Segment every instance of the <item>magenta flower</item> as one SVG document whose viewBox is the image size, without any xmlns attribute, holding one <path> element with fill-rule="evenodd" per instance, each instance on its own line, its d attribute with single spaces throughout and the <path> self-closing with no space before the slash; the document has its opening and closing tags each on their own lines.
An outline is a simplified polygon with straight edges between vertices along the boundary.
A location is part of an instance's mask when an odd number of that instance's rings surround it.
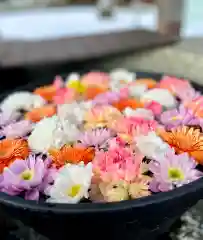
<svg viewBox="0 0 203 240">
<path fill-rule="evenodd" d="M 22 121 L 12 123 L 4 127 L 0 130 L 0 134 L 3 136 L 6 136 L 8 138 L 17 138 L 26 136 L 26 135 L 32 131 L 33 127 L 32 123 L 31 122 L 26 120 L 22 120 Z"/>
<path fill-rule="evenodd" d="M 44 161 L 41 157 L 30 156 L 27 160 L 17 160 L 12 163 L 9 168 L 5 169 L 2 175 L 3 177 L 3 181 L 2 185 L 3 185 L 2 191 L 12 196 L 17 195 L 24 192 L 25 194 L 25 199 L 30 200 L 39 200 L 39 192 L 44 190 L 47 186 L 53 180 L 54 176 L 53 169 L 49 170 L 49 164 L 50 166 L 49 160 Z"/>
<path fill-rule="evenodd" d="M 149 164 L 149 170 L 152 172 L 154 177 L 150 185 L 150 188 L 152 192 L 165 192 L 189 183 L 200 178 L 202 174 L 197 170 L 195 169 L 196 165 L 195 161 L 191 158 L 189 156 L 187 153 L 183 153 L 179 155 L 176 155 L 174 151 L 168 151 L 170 152 L 166 153 L 163 159 L 157 159 L 157 161 L 151 161 Z"/>
<path fill-rule="evenodd" d="M 190 110 L 186 108 L 182 105 L 180 105 L 178 109 L 169 110 L 162 113 L 160 119 L 161 123 L 164 124 L 167 130 L 171 130 L 174 126 L 175 127 L 182 125 L 186 125 L 191 126 L 200 125 L 200 119 L 197 118 Z"/>
<path fill-rule="evenodd" d="M 98 147 L 104 144 L 108 139 L 112 137 L 112 131 L 111 131 L 108 129 L 103 128 L 101 129 L 97 129 L 89 130 L 81 134 L 78 140 L 81 144 L 81 145 L 85 147 L 89 147 L 93 146 Z"/>
<path fill-rule="evenodd" d="M 0 126 L 4 126 L 13 122 L 17 120 L 21 115 L 19 112 L 11 111 L 7 111 L 5 112 L 1 112 L 0 115 Z"/>
</svg>

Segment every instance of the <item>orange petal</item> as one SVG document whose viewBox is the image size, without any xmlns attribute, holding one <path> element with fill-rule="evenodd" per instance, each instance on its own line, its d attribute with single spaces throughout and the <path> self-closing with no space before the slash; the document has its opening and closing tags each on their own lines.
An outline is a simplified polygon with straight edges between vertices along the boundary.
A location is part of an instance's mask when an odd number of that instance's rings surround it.
<svg viewBox="0 0 203 240">
<path fill-rule="evenodd" d="M 113 102 L 113 106 L 119 110 L 122 111 L 126 108 L 129 107 L 133 109 L 142 108 L 143 106 L 144 105 L 140 102 L 134 99 L 123 99 L 118 102 L 114 103 Z"/>
<path fill-rule="evenodd" d="M 148 78 L 144 78 L 142 79 L 137 79 L 134 84 L 143 84 L 148 85 L 146 86 L 150 89 L 153 88 L 157 85 L 157 81 L 153 80 L 155 79 Z"/>
<path fill-rule="evenodd" d="M 54 85 L 49 85 L 47 86 L 40 87 L 36 89 L 35 88 L 34 94 L 40 95 L 42 97 L 47 101 L 51 102 L 56 94 L 57 89 L 56 88 Z"/>
<path fill-rule="evenodd" d="M 87 100 L 91 100 L 93 99 L 99 94 L 107 92 L 107 89 L 105 88 L 94 86 L 89 86 L 91 87 L 87 87 L 86 91 L 84 93 L 84 98 Z"/>
<path fill-rule="evenodd" d="M 35 108 L 31 111 L 25 114 L 25 119 L 29 120 L 33 122 L 37 122 L 44 118 L 45 117 L 50 117 L 54 115 L 55 113 L 56 115 L 56 107 L 53 105 L 47 105 L 39 108 Z"/>
</svg>

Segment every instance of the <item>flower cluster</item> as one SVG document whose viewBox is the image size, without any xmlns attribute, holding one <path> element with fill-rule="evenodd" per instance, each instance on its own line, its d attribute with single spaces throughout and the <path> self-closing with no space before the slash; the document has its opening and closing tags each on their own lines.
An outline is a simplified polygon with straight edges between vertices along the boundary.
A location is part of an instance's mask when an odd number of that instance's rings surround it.
<svg viewBox="0 0 203 240">
<path fill-rule="evenodd" d="M 69 203 L 74 204 L 82 201 L 97 202 L 113 202 L 141 198 L 160 192 L 170 191 L 196 180 L 203 176 L 197 165 L 203 164 L 203 136 L 202 132 L 203 122 L 203 96 L 193 88 L 188 81 L 174 77 L 165 76 L 157 83 L 154 79 L 146 78 L 139 78 L 136 74 L 125 69 L 115 69 L 110 74 L 102 72 L 92 72 L 82 75 L 73 72 L 64 80 L 58 75 L 51 84 L 37 88 L 32 92 L 22 91 L 11 94 L 0 103 L 0 191 L 10 195 L 22 197 L 27 200 L 43 201 L 55 203 Z"/>
</svg>

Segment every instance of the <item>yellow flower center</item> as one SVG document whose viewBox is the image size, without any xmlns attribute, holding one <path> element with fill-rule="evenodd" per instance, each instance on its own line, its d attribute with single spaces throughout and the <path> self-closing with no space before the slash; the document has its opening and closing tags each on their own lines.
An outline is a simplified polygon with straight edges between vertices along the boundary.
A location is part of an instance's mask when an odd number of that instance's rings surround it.
<svg viewBox="0 0 203 240">
<path fill-rule="evenodd" d="M 175 116 L 170 119 L 174 121 L 177 120 L 181 120 L 183 118 L 180 116 Z"/>
<path fill-rule="evenodd" d="M 82 186 L 79 184 L 75 184 L 77 185 L 74 185 L 70 188 L 68 189 L 67 194 L 69 197 L 76 197 L 80 191 Z"/>
<path fill-rule="evenodd" d="M 86 89 L 86 88 L 83 84 L 82 85 L 80 81 L 76 80 L 72 80 L 68 82 L 67 85 L 68 88 L 71 88 L 75 90 L 79 93 L 84 93 Z"/>
<path fill-rule="evenodd" d="M 168 171 L 168 175 L 171 180 L 176 181 L 180 180 L 184 180 L 184 176 L 183 172 L 179 169 L 175 168 L 170 168 Z"/>
<path fill-rule="evenodd" d="M 25 170 L 21 175 L 22 179 L 25 180 L 31 180 L 33 177 L 34 176 L 33 171 L 29 170 Z"/>
</svg>

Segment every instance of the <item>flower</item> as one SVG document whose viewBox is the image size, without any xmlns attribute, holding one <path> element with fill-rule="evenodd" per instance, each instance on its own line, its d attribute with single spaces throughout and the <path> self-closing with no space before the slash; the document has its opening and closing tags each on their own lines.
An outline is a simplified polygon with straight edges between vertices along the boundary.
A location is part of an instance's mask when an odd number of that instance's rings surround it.
<svg viewBox="0 0 203 240">
<path fill-rule="evenodd" d="M 2 191 L 7 193 L 10 195 L 18 195 L 23 192 L 25 192 L 25 199 L 28 200 L 38 200 L 39 198 L 39 186 L 44 183 L 45 177 L 48 173 L 48 165 L 43 160 L 41 157 L 36 157 L 32 155 L 22 162 L 21 160 L 17 160 L 10 165 L 9 167 L 4 169 L 3 176 L 3 189 Z"/>
<path fill-rule="evenodd" d="M 71 88 L 61 88 L 57 90 L 55 96 L 53 98 L 53 102 L 56 104 L 60 104 L 69 103 L 77 99 L 78 95 L 78 94 L 75 89 Z"/>
<path fill-rule="evenodd" d="M 151 159 L 153 159 L 157 157 L 157 156 L 161 156 L 165 154 L 168 150 L 171 147 L 167 144 L 158 136 L 156 134 L 153 130 L 146 135 L 138 135 L 135 139 L 136 145 L 137 147 L 143 155 Z"/>
<path fill-rule="evenodd" d="M 78 79 L 79 80 L 74 79 L 70 79 L 66 84 L 66 87 L 70 89 L 74 89 L 77 93 L 83 94 L 81 93 L 85 92 L 86 88 L 86 86 L 82 84 L 80 80 Z"/>
<path fill-rule="evenodd" d="M 78 140 L 81 144 L 82 146 L 87 147 L 91 147 L 93 146 L 98 147 L 105 143 L 112 135 L 112 133 L 109 129 L 105 129 L 104 128 L 100 129 L 97 129 L 89 130 L 81 134 Z"/>
<path fill-rule="evenodd" d="M 185 103 L 190 102 L 193 100 L 198 98 L 199 96 L 200 98 L 201 93 L 197 91 L 191 86 L 187 88 L 183 91 L 184 90 L 180 87 L 181 88 L 176 87 L 175 92 L 176 96 L 183 102 Z"/>
<path fill-rule="evenodd" d="M 48 189 L 46 193 L 51 197 L 47 200 L 47 202 L 62 203 L 70 203 L 72 204 L 77 203 L 83 198 L 87 198 L 89 197 L 88 192 L 90 186 L 92 175 L 92 165 L 93 164 L 89 163 L 86 166 L 83 164 L 76 165 L 72 164 L 68 164 L 61 168 L 56 176 L 54 184 Z"/>
<path fill-rule="evenodd" d="M 160 117 L 161 123 L 164 124 L 167 129 L 167 130 L 171 130 L 174 126 L 175 127 L 183 125 L 192 126 L 200 125 L 200 121 L 196 116 L 195 118 L 194 114 L 182 105 L 180 105 L 178 109 L 169 110 L 162 113 Z"/>
<path fill-rule="evenodd" d="M 145 102 L 144 103 L 148 101 L 155 101 L 162 105 L 164 107 L 168 108 L 172 108 L 176 106 L 176 100 L 174 96 L 166 89 L 155 88 L 150 90 L 149 90 L 145 92 L 142 96 L 141 101 Z"/>
<path fill-rule="evenodd" d="M 165 155 L 165 156 L 160 159 L 157 160 L 159 161 L 153 161 L 149 163 L 149 168 L 150 170 L 153 174 L 153 179 L 150 185 L 150 189 L 154 192 L 158 192 L 161 191 L 163 192 L 171 190 L 176 187 L 179 187 L 185 184 L 187 184 L 197 179 L 201 176 L 200 172 L 195 169 L 196 165 L 196 164 L 193 159 L 189 157 L 188 153 L 183 153 L 179 155 L 175 155 L 174 151 L 168 151 Z"/>
<path fill-rule="evenodd" d="M 155 116 L 157 116 L 161 114 L 162 110 L 162 105 L 159 103 L 155 101 L 146 101 L 144 104 L 144 108 L 152 111 Z"/>
<path fill-rule="evenodd" d="M 104 150 L 98 151 L 96 152 L 95 157 L 93 161 L 93 170 L 96 175 L 100 176 L 101 180 L 105 182 L 124 180 L 128 182 L 133 181 L 140 173 L 140 168 L 143 157 L 139 152 L 137 152 L 133 153 L 133 151 L 127 148 L 113 147 L 115 148 L 111 148 L 106 152 L 102 151 Z"/>
<path fill-rule="evenodd" d="M 127 107 L 124 111 L 124 115 L 128 117 L 132 116 L 136 117 L 145 118 L 143 119 L 153 120 L 154 118 L 153 112 L 150 110 L 142 108 L 138 108 L 135 110 L 134 110 L 131 108 Z"/>
<path fill-rule="evenodd" d="M 1 112 L 0 115 L 0 126 L 4 126 L 9 124 L 15 121 L 20 118 L 21 114 L 21 113 L 16 111 L 12 111 L 6 110 L 8 111 Z"/>
<path fill-rule="evenodd" d="M 107 89 L 109 86 L 110 79 L 109 74 L 102 72 L 90 72 L 86 74 L 81 78 L 81 83 L 87 87 L 94 86 L 92 87 L 97 87 Z"/>
<path fill-rule="evenodd" d="M 184 103 L 184 106 L 190 110 L 194 115 L 200 118 L 202 118 L 203 116 L 203 96 L 198 96 L 200 97 L 195 98 L 191 101 L 187 102 Z"/>
<path fill-rule="evenodd" d="M 157 81 L 153 79 L 149 78 L 140 78 L 136 80 L 135 85 L 144 85 L 149 89 L 155 88 L 157 84 Z"/>
<path fill-rule="evenodd" d="M 30 121 L 36 123 L 34 122 L 39 122 L 41 120 L 46 117 L 51 117 L 56 114 L 56 108 L 55 106 L 50 104 L 51 105 L 47 105 L 39 108 L 35 108 L 29 112 L 28 111 L 25 115 L 25 119 L 26 119 Z"/>
<path fill-rule="evenodd" d="M 107 89 L 103 87 L 100 87 L 91 85 L 89 86 L 88 86 L 83 94 L 83 98 L 86 100 L 92 100 L 94 99 L 99 95 L 107 92 Z"/>
<path fill-rule="evenodd" d="M 16 92 L 9 95 L 2 101 L 0 107 L 3 112 L 9 111 L 12 112 L 14 111 L 15 112 L 19 110 L 24 110 L 28 111 L 33 109 L 34 108 L 43 106 L 46 102 L 42 97 L 29 92 L 23 91 L 19 92 Z"/>
<path fill-rule="evenodd" d="M 117 102 L 114 102 L 112 105 L 120 111 L 124 111 L 126 107 L 127 108 L 128 107 L 133 109 L 142 108 L 143 106 L 143 104 L 139 101 L 138 100 L 129 98 L 130 99 L 121 99 Z"/>
<path fill-rule="evenodd" d="M 129 93 L 130 97 L 135 98 L 140 98 L 147 90 L 147 86 L 144 84 L 136 84 L 136 81 L 135 84 L 132 84 L 128 86 L 129 90 Z"/>
<path fill-rule="evenodd" d="M 72 81 L 79 81 L 80 79 L 80 74 L 76 73 L 72 73 L 68 75 L 65 81 L 65 86 L 68 87 L 69 87 L 69 82 Z"/>
<path fill-rule="evenodd" d="M 24 120 L 22 120 L 17 122 L 11 123 L 11 124 L 4 127 L 0 130 L 0 134 L 4 136 L 6 136 L 6 138 L 18 138 L 26 136 L 26 135 L 32 131 L 33 126 L 30 121 Z"/>
<path fill-rule="evenodd" d="M 142 177 L 138 177 L 136 180 L 129 184 L 128 190 L 130 198 L 135 199 L 148 196 L 152 194 L 151 193 L 149 189 L 149 184 L 151 180 L 151 178 L 147 176 L 140 176 Z"/>
<path fill-rule="evenodd" d="M 14 140 L 10 139 L 5 139 L 0 141 L 0 172 L 3 172 L 4 168 L 7 167 L 17 159 L 21 160 L 21 159 L 23 160 L 28 157 L 29 153 L 29 150 L 27 141 L 22 139 L 18 139 Z"/>
<path fill-rule="evenodd" d="M 77 147 L 71 147 L 67 145 L 64 145 L 60 150 L 52 149 L 49 150 L 49 154 L 51 159 L 52 159 L 53 165 L 57 168 L 63 167 L 64 165 L 68 163 L 77 164 L 81 162 L 83 162 L 86 164 L 87 164 L 93 160 L 95 152 L 94 148 Z"/>
<path fill-rule="evenodd" d="M 203 164 L 202 156 L 203 152 L 203 137 L 199 129 L 190 128 L 186 126 L 181 126 L 171 130 L 171 132 L 166 132 L 164 131 L 160 132 L 160 137 L 167 143 L 172 147 L 174 148 L 177 153 L 181 153 L 186 152 L 198 162 L 198 163 Z"/>
<path fill-rule="evenodd" d="M 104 105 L 113 104 L 111 103 L 116 102 L 120 100 L 122 96 L 121 96 L 120 92 L 115 92 L 107 91 L 109 92 L 105 92 L 98 95 L 93 99 L 93 104 L 96 105 Z"/>
<path fill-rule="evenodd" d="M 65 143 L 71 143 L 77 140 L 78 136 L 80 132 L 76 125 L 73 124 L 67 121 L 64 121 L 60 120 L 58 116 L 54 115 L 53 117 L 43 119 L 36 124 L 31 134 L 28 138 L 28 143 L 30 148 L 35 152 L 45 152 L 52 148 L 60 149 Z"/>
</svg>

